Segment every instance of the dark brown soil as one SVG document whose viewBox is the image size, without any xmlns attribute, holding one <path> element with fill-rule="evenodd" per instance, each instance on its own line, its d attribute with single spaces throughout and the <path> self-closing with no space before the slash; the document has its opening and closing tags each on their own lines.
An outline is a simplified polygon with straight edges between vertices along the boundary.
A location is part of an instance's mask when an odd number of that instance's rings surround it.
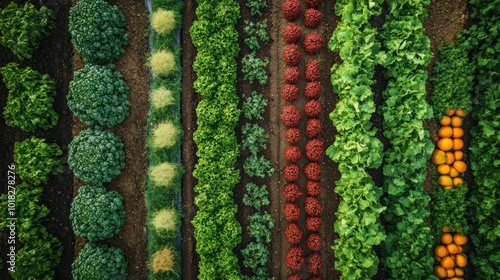
<svg viewBox="0 0 500 280">
<path fill-rule="evenodd" d="M 118 70 L 122 73 L 130 91 L 129 98 L 131 105 L 129 114 L 123 123 L 110 130 L 121 138 L 125 147 L 126 165 L 120 176 L 116 178 L 106 187 L 110 190 L 116 190 L 122 195 L 126 213 L 126 221 L 118 235 L 106 241 L 108 245 L 118 247 L 123 250 L 128 261 L 128 279 L 147 279 L 147 243 L 145 227 L 146 213 L 144 191 L 147 172 L 146 135 L 147 114 L 149 109 L 148 96 L 150 87 L 149 82 L 149 71 L 146 64 L 148 49 L 147 37 L 148 27 L 148 17 L 146 7 L 142 1 L 126 0 L 108 1 L 112 5 L 117 5 L 125 16 L 127 23 L 126 31 L 129 36 L 129 43 L 123 55 L 114 62 Z M 73 135 L 77 135 L 85 126 L 74 117 Z M 85 244 L 85 239 L 77 237 L 75 247 L 75 257 Z M 82 68 L 83 64 L 77 53 L 75 57 L 74 70 Z M 75 177 L 75 196 L 79 187 L 84 184 Z"/>
</svg>

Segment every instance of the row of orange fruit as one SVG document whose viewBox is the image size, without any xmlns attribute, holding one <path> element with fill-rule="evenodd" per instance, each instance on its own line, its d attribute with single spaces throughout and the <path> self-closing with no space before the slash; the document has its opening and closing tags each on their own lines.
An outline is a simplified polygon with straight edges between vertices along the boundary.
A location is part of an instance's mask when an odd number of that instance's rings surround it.
<svg viewBox="0 0 500 280">
<path fill-rule="evenodd" d="M 468 260 L 466 255 L 463 252 L 462 246 L 466 244 L 468 240 L 467 236 L 456 233 L 451 233 L 448 228 L 444 227 L 440 240 L 441 244 L 436 246 L 434 252 L 434 257 L 438 264 L 434 266 L 434 272 L 437 277 L 441 279 L 459 280 L 463 280 L 464 271 L 463 269 L 467 264 Z"/>
<path fill-rule="evenodd" d="M 464 144 L 462 137 L 464 134 L 464 130 L 460 127 L 462 124 L 462 118 L 467 114 L 462 110 L 450 110 L 440 120 L 441 127 L 438 131 L 439 140 L 437 143 L 437 147 L 434 151 L 431 158 L 432 162 L 437 165 L 437 170 L 440 175 L 438 181 L 438 183 L 444 187 L 449 188 L 463 184 L 463 179 L 459 176 L 466 171 L 467 166 L 463 159 L 464 154 L 462 150 Z"/>
</svg>

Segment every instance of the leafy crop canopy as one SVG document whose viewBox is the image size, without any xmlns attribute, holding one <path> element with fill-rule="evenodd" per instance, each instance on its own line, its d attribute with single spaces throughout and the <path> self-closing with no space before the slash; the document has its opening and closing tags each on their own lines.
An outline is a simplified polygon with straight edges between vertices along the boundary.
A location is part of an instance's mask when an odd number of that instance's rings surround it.
<svg viewBox="0 0 500 280">
<path fill-rule="evenodd" d="M 75 72 L 75 79 L 70 84 L 70 91 L 68 95 L 68 106 L 84 123 L 90 126 L 107 127 L 112 127 L 122 122 L 129 113 L 130 103 L 128 99 L 129 90 L 128 86 L 125 82 L 121 73 L 115 70 L 115 66 L 111 64 L 107 66 L 93 65 L 87 65 L 82 70 Z"/>
<path fill-rule="evenodd" d="M 69 145 L 69 151 L 68 162 L 70 167 L 78 178 L 90 184 L 99 185 L 109 182 L 114 178 L 120 174 L 125 165 L 125 154 L 123 148 L 123 143 L 120 138 L 111 132 L 89 129 L 82 132 L 77 136 L 73 140 Z"/>
<path fill-rule="evenodd" d="M 44 75 L 28 67 L 20 69 L 18 63 L 10 63 L 0 69 L 5 84 L 9 92 L 7 103 L 3 112 L 7 126 L 19 127 L 26 132 L 32 132 L 39 128 L 46 129 L 54 127 L 58 120 L 58 115 L 52 108 L 55 95 L 56 97 L 55 83 L 48 75 Z"/>
<path fill-rule="evenodd" d="M 12 1 L 7 7 L 0 12 L 0 43 L 5 46 L 11 49 L 20 60 L 26 59 L 24 58 L 30 59 L 38 47 L 43 37 L 48 35 L 47 27 L 48 27 L 54 22 L 54 16 L 51 10 L 46 7 L 42 7 L 38 11 L 33 4 L 27 3 L 21 7 Z"/>
<path fill-rule="evenodd" d="M 72 271 L 73 279 L 78 280 L 95 280 L 110 279 L 119 280 L 127 278 L 127 261 L 122 250 L 120 248 L 110 247 L 89 241 L 85 246 L 72 265 Z"/>
<path fill-rule="evenodd" d="M 128 35 L 125 33 L 126 21 L 124 16 L 117 6 L 112 6 L 103 0 L 79 0 L 77 5 L 70 9 L 69 28 L 72 37 L 72 41 L 77 50 L 86 62 L 99 64 L 108 63 L 120 56 L 124 51 L 122 47 L 128 44 Z"/>
<path fill-rule="evenodd" d="M 119 232 L 125 220 L 125 212 L 121 195 L 115 191 L 107 191 L 103 186 L 97 186 L 87 185 L 80 188 L 77 195 L 73 201 L 70 213 L 70 217 L 75 234 L 85 237 L 92 241 L 102 240 L 113 236 Z"/>
</svg>

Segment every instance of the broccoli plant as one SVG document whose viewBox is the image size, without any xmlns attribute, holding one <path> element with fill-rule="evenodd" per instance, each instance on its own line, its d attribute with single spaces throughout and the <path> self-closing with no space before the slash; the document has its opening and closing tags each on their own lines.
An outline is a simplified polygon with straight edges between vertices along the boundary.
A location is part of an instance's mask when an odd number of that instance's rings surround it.
<svg viewBox="0 0 500 280">
<path fill-rule="evenodd" d="M 26 132 L 33 132 L 39 128 L 46 130 L 55 126 L 58 120 L 58 115 L 52 108 L 56 94 L 55 85 L 54 81 L 47 74 L 42 74 L 28 67 L 20 69 L 18 63 L 10 63 L 0 69 L 0 72 L 3 76 L 3 80 L 9 92 L 6 105 L 3 112 L 7 126 L 19 127 Z"/>
<path fill-rule="evenodd" d="M 99 64 L 108 63 L 119 57 L 124 51 L 123 46 L 128 45 L 128 35 L 125 33 L 126 21 L 124 16 L 117 6 L 111 6 L 104 0 L 79 0 L 75 6 L 70 9 L 69 24 L 69 28 L 72 38 L 72 42 L 79 53 L 87 63 L 92 63 Z"/>
<path fill-rule="evenodd" d="M 243 113 L 245 117 L 251 120 L 256 119 L 263 119 L 263 115 L 265 111 L 265 106 L 267 106 L 267 99 L 266 99 L 261 95 L 263 94 L 259 94 L 255 91 L 253 91 L 251 95 L 251 96 L 246 97 L 245 101 L 242 108 Z"/>
<path fill-rule="evenodd" d="M 120 138 L 111 132 L 92 129 L 84 130 L 69 143 L 69 151 L 68 162 L 70 167 L 78 178 L 90 184 L 99 185 L 109 182 L 114 178 L 120 174 L 125 165 L 125 154 L 123 148 L 123 143 Z"/>
<path fill-rule="evenodd" d="M 123 78 L 122 74 L 115 70 L 115 65 L 111 64 L 106 66 L 92 65 L 87 65 L 82 69 L 76 72 L 74 80 L 70 84 L 70 90 L 67 98 L 69 107 L 74 113 L 78 117 L 86 124 L 90 126 L 112 127 L 122 122 L 128 114 L 130 106 L 128 98 L 129 89 Z"/>
<path fill-rule="evenodd" d="M 49 144 L 42 138 L 38 138 L 34 136 L 21 142 L 16 142 L 14 149 L 14 160 L 16 167 L 16 172 L 22 180 L 25 183 L 37 186 L 47 183 L 49 176 L 57 173 L 62 172 L 64 160 L 61 156 L 62 152 L 61 148 L 56 144 Z"/>
<path fill-rule="evenodd" d="M 72 222 L 73 229 L 76 235 L 84 237 L 91 241 L 97 241 L 112 237 L 119 232 L 125 220 L 125 212 L 122 200 L 122 196 L 116 191 L 108 191 L 103 186 L 85 185 L 79 189 L 78 194 L 72 203 L 70 211 L 70 218 Z"/>
<path fill-rule="evenodd" d="M 33 4 L 27 3 L 23 6 L 18 6 L 15 2 L 10 2 L 10 4 L 4 9 L 0 11 L 0 43 L 5 46 L 11 49 L 15 55 L 20 59 L 18 60 L 30 59 L 35 51 L 37 50 L 42 39 L 49 34 L 48 30 L 53 23 L 55 18 L 51 10 L 46 7 L 41 7 L 38 11 Z"/>
<path fill-rule="evenodd" d="M 72 265 L 72 274 L 74 280 L 94 280 L 111 279 L 118 280 L 127 278 L 127 261 L 121 248 L 111 247 L 92 242 L 88 242 L 80 253 Z"/>
</svg>

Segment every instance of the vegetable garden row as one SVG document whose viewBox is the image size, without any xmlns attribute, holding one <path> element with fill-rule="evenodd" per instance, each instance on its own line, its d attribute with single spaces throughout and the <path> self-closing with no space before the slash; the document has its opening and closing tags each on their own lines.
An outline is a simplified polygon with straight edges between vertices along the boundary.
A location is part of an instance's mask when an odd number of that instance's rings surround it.
<svg viewBox="0 0 500 280">
<path fill-rule="evenodd" d="M 2 121 L 21 135 L 11 152 L 13 161 L 6 166 L 6 189 L 0 197 L 1 227 L 11 236 L 2 248 L 2 263 L 13 279 L 55 279 L 64 246 L 45 225 L 52 214 L 42 196 L 49 179 L 69 168 L 75 177 L 75 193 L 69 213 L 69 226 L 85 246 L 76 245 L 70 273 L 74 279 L 128 279 L 132 270 L 142 270 L 148 279 L 187 279 L 183 258 L 191 258 L 195 279 L 498 279 L 500 275 L 499 186 L 500 123 L 499 36 L 500 1 L 469 0 L 471 20 L 453 41 L 434 54 L 424 26 L 431 0 L 337 0 L 333 11 L 327 10 L 325 0 L 285 0 L 274 3 L 264 0 L 153 0 L 149 19 L 149 49 L 147 65 L 137 65 L 149 71 L 150 92 L 133 92 L 115 63 L 120 56 L 129 57 L 129 15 L 105 0 L 79 0 L 69 9 L 68 28 L 78 58 L 83 59 L 84 67 L 75 71 L 65 95 L 67 105 L 82 128 L 65 148 L 38 136 L 56 127 L 59 117 L 53 106 L 56 94 L 54 79 L 28 66 L 44 37 L 49 35 L 55 16 L 46 6 L 10 3 L 0 10 L 0 43 L 17 56 L 17 62 L 1 60 L 0 73 L 6 90 Z M 146 139 L 141 155 L 148 160 L 148 170 L 144 177 L 144 230 L 147 237 L 147 261 L 140 269 L 127 263 L 137 249 L 118 242 L 131 208 L 122 195 L 124 189 L 109 186 L 121 176 L 132 155 L 116 132 L 136 105 L 131 95 L 144 94 L 149 104 L 145 135 L 134 135 Z M 196 95 L 195 123 L 186 123 L 182 99 L 193 98 L 182 90 L 187 76 L 195 77 L 191 86 Z M 194 143 L 192 167 L 184 157 L 187 143 Z M 334 213 L 326 213 L 333 196 L 340 198 Z M 193 257 L 182 252 L 186 241 L 193 247 Z M 189 50 L 193 53 L 192 66 L 182 59 Z M 326 100 L 336 99 L 333 111 L 326 110 Z M 194 208 L 193 220 L 184 218 L 188 207 Z M 194 190 L 194 198 L 186 201 L 186 188 Z M 334 27 L 325 22 L 328 16 L 339 20 Z M 193 185 L 183 185 L 183 178 L 193 176 Z M 334 239 L 325 236 L 325 227 L 334 231 Z M 276 260 L 271 247 L 283 251 Z M 323 121 L 328 114 L 335 130 Z M 326 215 L 335 215 L 334 223 L 327 223 Z M 188 21 L 188 13 L 197 13 L 193 22 Z M 188 29 L 189 38 L 181 37 L 182 29 Z M 276 92 L 269 90 L 272 83 L 278 84 Z M 16 218 L 15 231 L 8 222 Z M 324 59 L 333 53 L 336 62 Z M 332 65 L 330 73 L 323 71 L 326 65 Z M 331 85 L 324 85 L 325 77 L 330 77 Z M 193 227 L 192 236 L 187 234 L 189 225 Z M 276 120 L 269 118 L 277 110 Z"/>
</svg>

